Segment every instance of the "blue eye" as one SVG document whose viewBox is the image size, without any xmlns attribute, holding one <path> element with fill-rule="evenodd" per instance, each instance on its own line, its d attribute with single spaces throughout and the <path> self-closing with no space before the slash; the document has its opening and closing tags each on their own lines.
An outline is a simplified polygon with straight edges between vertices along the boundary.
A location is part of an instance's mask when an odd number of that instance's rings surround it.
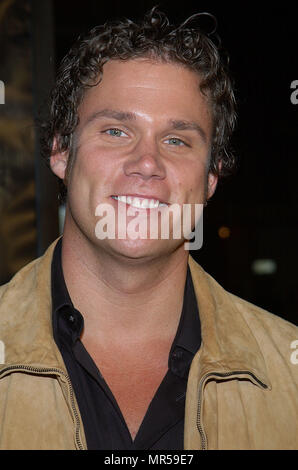
<svg viewBox="0 0 298 470">
<path fill-rule="evenodd" d="M 185 145 L 185 144 L 181 139 L 175 138 L 170 138 L 165 141 L 170 143 L 170 145 L 178 146 Z"/>
<path fill-rule="evenodd" d="M 107 129 L 105 132 L 112 136 L 119 137 L 124 136 L 122 135 L 127 135 L 124 132 L 116 128 L 110 128 L 112 129 Z"/>
</svg>

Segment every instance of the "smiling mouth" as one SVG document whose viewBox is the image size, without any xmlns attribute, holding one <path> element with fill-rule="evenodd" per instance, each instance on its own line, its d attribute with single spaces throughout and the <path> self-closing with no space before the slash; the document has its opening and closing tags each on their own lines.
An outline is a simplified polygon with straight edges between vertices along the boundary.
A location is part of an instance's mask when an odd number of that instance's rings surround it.
<svg viewBox="0 0 298 470">
<path fill-rule="evenodd" d="M 110 196 L 115 200 L 117 200 L 133 207 L 141 209 L 155 209 L 159 207 L 167 206 L 167 204 L 163 203 L 156 199 L 152 199 L 139 197 L 125 196 L 126 195 L 122 196 Z"/>
</svg>

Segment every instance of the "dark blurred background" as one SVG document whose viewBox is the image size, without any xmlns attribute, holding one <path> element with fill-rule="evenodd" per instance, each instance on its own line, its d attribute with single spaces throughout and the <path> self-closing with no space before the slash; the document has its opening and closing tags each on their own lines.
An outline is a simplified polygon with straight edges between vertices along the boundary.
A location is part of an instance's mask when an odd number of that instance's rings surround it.
<svg viewBox="0 0 298 470">
<path fill-rule="evenodd" d="M 297 211 L 298 199 L 297 182 L 298 166 L 297 135 L 298 113 L 297 94 L 291 84 L 298 79 L 298 34 L 297 21 L 298 7 L 289 2 L 265 4 L 249 2 L 217 2 L 211 1 L 160 1 L 159 8 L 166 12 L 172 22 L 181 22 L 194 13 L 207 10 L 218 19 L 218 33 L 230 57 L 230 68 L 235 82 L 238 105 L 238 125 L 232 143 L 238 162 L 237 175 L 219 185 L 215 195 L 206 208 L 204 218 L 204 241 L 202 250 L 191 253 L 199 263 L 228 290 L 298 325 L 298 297 L 297 254 L 298 222 Z M 59 233 L 59 213 L 57 199 L 57 183 L 40 159 L 38 132 L 34 127 L 34 119 L 53 81 L 58 64 L 80 33 L 113 18 L 128 17 L 135 20 L 156 5 L 155 1 L 130 2 L 86 0 L 82 2 L 63 0 L 0 0 L 0 79 L 5 83 L 5 104 L 0 104 L 0 204 L 1 226 L 0 230 L 1 282 L 5 282 L 23 265 L 44 251 L 48 245 Z"/>
</svg>

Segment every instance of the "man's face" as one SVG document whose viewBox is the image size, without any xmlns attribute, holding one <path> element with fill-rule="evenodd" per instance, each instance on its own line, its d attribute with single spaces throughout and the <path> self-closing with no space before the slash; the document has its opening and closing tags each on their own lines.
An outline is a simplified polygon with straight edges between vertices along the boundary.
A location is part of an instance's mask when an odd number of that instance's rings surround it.
<svg viewBox="0 0 298 470">
<path fill-rule="evenodd" d="M 207 173 L 211 144 L 212 124 L 211 111 L 206 99 L 199 89 L 199 77 L 193 72 L 179 65 L 155 62 L 143 59 L 123 61 L 109 61 L 104 65 L 102 82 L 87 91 L 79 108 L 79 124 L 75 133 L 75 160 L 69 176 L 67 217 L 73 226 L 99 247 L 112 253 L 132 258 L 138 258 L 165 255 L 183 245 L 183 240 L 137 239 L 111 239 L 99 240 L 94 233 L 98 218 L 95 214 L 99 204 L 107 203 L 113 206 L 116 216 L 121 204 L 128 210 L 130 204 L 116 200 L 120 196 L 131 196 L 127 203 L 139 196 L 137 203 L 147 205 L 145 199 L 152 199 L 168 204 L 203 204 L 214 192 L 217 181 L 216 176 Z M 52 157 L 52 170 L 64 179 L 66 158 L 59 154 Z M 138 214 L 149 221 L 150 214 L 157 208 L 141 208 Z M 166 206 L 160 206 L 159 211 L 165 210 Z M 127 223 L 133 218 L 128 216 Z"/>
</svg>

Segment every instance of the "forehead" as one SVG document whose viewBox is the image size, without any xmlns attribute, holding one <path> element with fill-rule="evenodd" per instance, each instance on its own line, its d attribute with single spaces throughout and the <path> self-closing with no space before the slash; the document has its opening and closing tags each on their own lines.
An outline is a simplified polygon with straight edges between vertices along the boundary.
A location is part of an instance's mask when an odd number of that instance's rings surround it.
<svg viewBox="0 0 298 470">
<path fill-rule="evenodd" d="M 179 64 L 171 62 L 165 62 L 144 58 L 125 60 L 110 60 L 103 67 L 103 72 L 99 84 L 87 90 L 79 109 L 81 118 L 104 107 L 114 108 L 140 113 L 167 115 L 172 114 L 172 118 L 186 119 L 200 117 L 209 120 L 211 119 L 211 108 L 208 102 L 208 98 L 200 91 L 200 78 L 199 74 Z"/>
<path fill-rule="evenodd" d="M 178 63 L 164 61 L 147 58 L 136 58 L 138 59 L 120 60 L 110 60 L 103 65 L 101 81 L 95 88 L 103 88 L 107 89 L 109 85 L 113 85 L 118 81 L 118 86 L 127 87 L 139 87 L 150 88 L 153 86 L 166 90 L 170 87 L 179 88 L 182 92 L 188 90 L 196 94 L 200 93 L 200 77 L 198 73 Z M 88 95 L 88 90 L 86 94 Z"/>
</svg>

